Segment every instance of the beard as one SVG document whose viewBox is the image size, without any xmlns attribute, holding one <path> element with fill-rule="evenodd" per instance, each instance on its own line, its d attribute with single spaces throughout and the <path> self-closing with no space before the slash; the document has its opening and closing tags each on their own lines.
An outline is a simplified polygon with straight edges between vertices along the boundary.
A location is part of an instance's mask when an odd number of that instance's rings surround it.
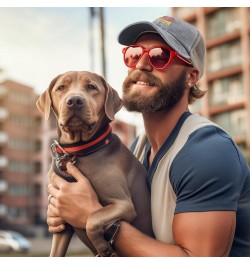
<svg viewBox="0 0 250 265">
<path fill-rule="evenodd" d="M 186 80 L 186 71 L 184 70 L 176 80 L 172 82 L 167 84 L 163 84 L 160 79 L 156 77 L 149 73 L 143 72 L 136 70 L 126 77 L 123 83 L 123 97 L 122 97 L 125 108 L 129 111 L 135 111 L 143 113 L 152 113 L 163 110 L 168 110 L 172 108 L 179 102 L 182 97 L 184 93 Z M 152 86 L 158 87 L 158 90 L 154 96 L 150 95 L 148 96 L 144 93 L 142 94 L 140 90 L 131 92 L 130 85 L 134 84 L 138 80 L 139 80 L 149 84 Z"/>
</svg>

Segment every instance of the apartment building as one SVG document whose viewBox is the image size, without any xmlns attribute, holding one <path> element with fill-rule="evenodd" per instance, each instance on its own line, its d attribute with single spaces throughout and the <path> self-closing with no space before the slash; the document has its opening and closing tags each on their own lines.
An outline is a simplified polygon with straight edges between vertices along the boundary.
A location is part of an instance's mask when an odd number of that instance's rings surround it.
<svg viewBox="0 0 250 265">
<path fill-rule="evenodd" d="M 35 105 L 37 97 L 32 88 L 10 80 L 7 80 L 0 83 L 0 222 L 13 224 L 22 226 L 41 222 L 41 182 L 42 178 L 41 173 L 42 164 L 41 157 L 41 116 Z"/>
<path fill-rule="evenodd" d="M 197 112 L 212 120 L 221 126 L 232 136 L 242 149 L 250 163 L 250 7 L 176 7 L 172 9 L 173 15 L 186 21 L 197 27 L 201 32 L 205 39 L 207 51 L 206 71 L 199 83 L 201 89 L 207 90 L 205 97 L 191 106 L 192 111 Z"/>
</svg>

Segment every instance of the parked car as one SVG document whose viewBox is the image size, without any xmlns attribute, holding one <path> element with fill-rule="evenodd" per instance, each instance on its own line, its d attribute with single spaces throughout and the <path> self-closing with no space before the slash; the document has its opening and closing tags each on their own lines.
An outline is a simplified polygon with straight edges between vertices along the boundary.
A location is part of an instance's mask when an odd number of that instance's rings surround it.
<svg viewBox="0 0 250 265">
<path fill-rule="evenodd" d="M 30 243 L 28 239 L 27 239 L 22 235 L 20 233 L 8 230 L 7 231 L 3 230 L 0 230 L 0 252 L 5 252 L 3 253 L 10 252 L 28 252 L 30 248 Z"/>
<path fill-rule="evenodd" d="M 5 222 L 1 220 L 0 225 L 0 230 L 5 230 L 3 231 L 9 230 L 17 232 L 23 235 L 23 236 L 28 238 L 35 237 L 36 235 L 35 231 L 31 227 L 27 227 L 22 225 L 12 224 L 14 223 Z"/>
</svg>

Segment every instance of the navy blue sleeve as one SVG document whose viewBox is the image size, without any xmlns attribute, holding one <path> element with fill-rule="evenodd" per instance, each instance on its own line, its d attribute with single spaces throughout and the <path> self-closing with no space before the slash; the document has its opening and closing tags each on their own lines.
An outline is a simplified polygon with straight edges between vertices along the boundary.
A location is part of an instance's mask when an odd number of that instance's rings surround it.
<svg viewBox="0 0 250 265">
<path fill-rule="evenodd" d="M 244 158 L 238 148 L 227 134 L 220 129 L 213 126 L 208 126 L 198 130 L 191 134 L 187 142 L 177 155 L 172 163 L 170 170 L 170 181 L 177 197 L 177 201 L 175 213 L 220 210 L 228 210 L 237 211 L 237 201 L 240 195 L 241 190 L 244 183 L 245 176 L 242 169 L 241 164 Z"/>
<path fill-rule="evenodd" d="M 139 138 L 139 135 L 134 141 L 129 148 L 129 149 L 133 154 L 134 151 Z"/>
</svg>

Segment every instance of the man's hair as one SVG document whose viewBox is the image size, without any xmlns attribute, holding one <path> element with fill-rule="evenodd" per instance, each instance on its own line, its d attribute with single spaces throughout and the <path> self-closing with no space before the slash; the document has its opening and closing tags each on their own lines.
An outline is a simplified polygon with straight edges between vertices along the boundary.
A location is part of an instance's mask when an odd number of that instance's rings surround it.
<svg viewBox="0 0 250 265">
<path fill-rule="evenodd" d="M 200 90 L 196 84 L 195 86 L 193 86 L 190 90 L 189 98 L 188 99 L 188 103 L 191 104 L 195 102 L 196 100 L 201 98 L 205 95 L 206 91 Z"/>
</svg>

